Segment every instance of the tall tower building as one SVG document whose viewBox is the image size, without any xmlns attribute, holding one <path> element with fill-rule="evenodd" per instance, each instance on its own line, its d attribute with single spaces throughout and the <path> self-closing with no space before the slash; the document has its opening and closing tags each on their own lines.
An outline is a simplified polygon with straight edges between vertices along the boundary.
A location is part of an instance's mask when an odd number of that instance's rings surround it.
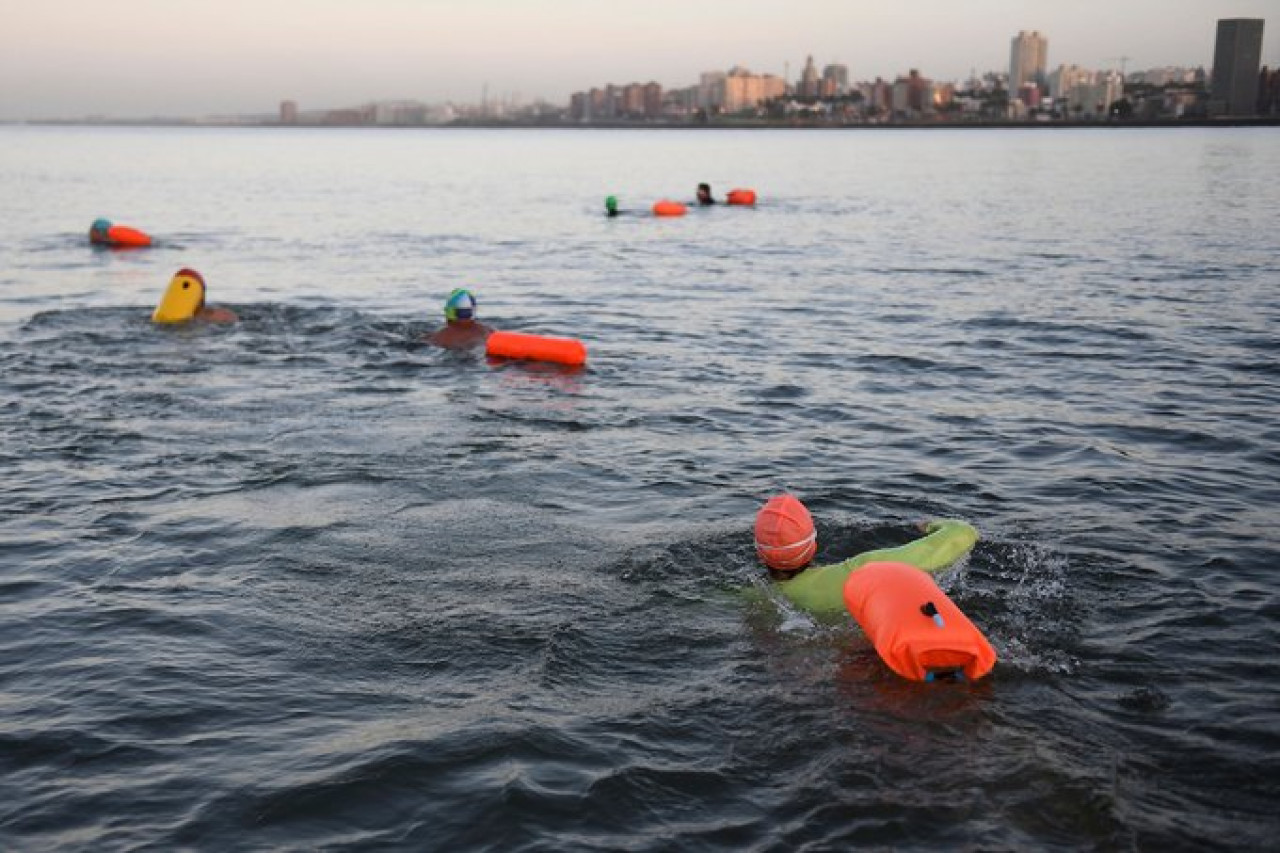
<svg viewBox="0 0 1280 853">
<path fill-rule="evenodd" d="M 1264 19 L 1218 19 L 1211 87 L 1210 113 L 1217 115 L 1253 115 L 1256 111 Z"/>
<path fill-rule="evenodd" d="M 819 93 L 819 76 L 811 55 L 810 55 L 803 70 L 798 89 L 798 94 L 804 97 L 816 97 Z"/>
<path fill-rule="evenodd" d="M 1008 88 L 1011 97 L 1016 95 L 1023 85 L 1031 82 L 1041 86 L 1045 81 L 1045 74 L 1047 63 L 1047 39 L 1035 31 L 1029 33 L 1021 30 L 1018 35 L 1012 39 L 1009 81 Z"/>
</svg>

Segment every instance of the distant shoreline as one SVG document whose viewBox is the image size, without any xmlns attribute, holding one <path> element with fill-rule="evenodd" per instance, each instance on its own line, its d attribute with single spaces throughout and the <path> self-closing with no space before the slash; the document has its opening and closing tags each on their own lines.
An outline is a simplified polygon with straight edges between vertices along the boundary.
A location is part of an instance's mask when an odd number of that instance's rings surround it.
<svg viewBox="0 0 1280 853">
<path fill-rule="evenodd" d="M 0 122 L 0 126 L 241 128 L 246 129 L 321 129 L 432 130 L 453 128 L 611 130 L 618 129 L 641 130 L 819 130 L 823 131 L 985 129 L 1035 130 L 1052 129 L 1181 128 L 1228 127 L 1280 127 L 1280 116 L 1212 118 L 1078 121 L 1007 121 L 905 122 L 831 124 L 811 122 L 721 121 L 698 123 L 603 121 L 591 123 L 482 120 L 460 120 L 439 124 L 402 125 L 380 124 L 281 123 L 274 121 L 248 122 L 177 119 L 105 120 L 77 119 L 49 119 Z"/>
</svg>

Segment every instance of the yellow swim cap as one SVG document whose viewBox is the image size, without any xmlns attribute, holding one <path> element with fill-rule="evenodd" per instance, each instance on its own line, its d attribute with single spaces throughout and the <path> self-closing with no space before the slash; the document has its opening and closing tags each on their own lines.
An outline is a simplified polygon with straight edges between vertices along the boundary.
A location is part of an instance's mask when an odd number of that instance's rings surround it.
<svg viewBox="0 0 1280 853">
<path fill-rule="evenodd" d="M 192 269 L 182 269 L 175 274 L 159 304 L 153 313 L 152 320 L 157 323 L 176 323 L 191 320 L 204 305 L 205 297 L 205 284 L 201 275 Z"/>
</svg>

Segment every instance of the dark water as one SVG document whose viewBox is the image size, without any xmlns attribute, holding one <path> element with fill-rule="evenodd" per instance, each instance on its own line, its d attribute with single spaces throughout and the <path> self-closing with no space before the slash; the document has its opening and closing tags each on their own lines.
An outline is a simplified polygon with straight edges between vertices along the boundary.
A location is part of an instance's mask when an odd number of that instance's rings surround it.
<svg viewBox="0 0 1280 853">
<path fill-rule="evenodd" d="M 1275 845 L 1280 797 L 1280 533 L 1280 229 L 1276 130 L 810 133 L 93 131 L 0 128 L 0 491 L 0 849 L 629 849 L 1259 849 Z M 818 518 L 822 561 L 910 539 L 915 521 L 945 514 L 974 522 L 984 539 L 942 583 L 1000 653 L 995 674 L 976 685 L 914 685 L 889 674 L 848 618 L 819 623 L 771 598 L 749 544 L 754 509 L 784 486 L 801 494 Z M 592 358 L 580 374 L 496 364 L 419 345 L 453 286 L 473 287 L 492 325 L 582 337 Z M 170 274 L 194 266 L 243 320 L 233 328 L 152 328 L 147 317 Z M 689 197 L 697 181 L 756 187 L 759 209 L 702 211 L 678 221 L 597 216 L 606 192 L 637 209 L 662 196 Z M 93 251 L 82 234 L 98 215 L 153 231 L 160 245 L 143 253 Z"/>
</svg>

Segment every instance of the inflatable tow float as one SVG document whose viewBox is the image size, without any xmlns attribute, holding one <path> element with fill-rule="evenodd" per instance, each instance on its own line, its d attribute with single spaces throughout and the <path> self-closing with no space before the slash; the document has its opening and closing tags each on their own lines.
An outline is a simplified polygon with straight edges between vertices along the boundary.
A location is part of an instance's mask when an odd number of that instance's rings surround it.
<svg viewBox="0 0 1280 853">
<path fill-rule="evenodd" d="M 680 202 L 664 199 L 654 203 L 652 210 L 653 215 L 659 217 L 677 217 L 684 216 L 687 212 L 688 208 L 686 204 Z"/>
<path fill-rule="evenodd" d="M 587 358 L 586 346 L 578 339 L 554 337 L 515 332 L 495 331 L 488 336 L 486 343 L 486 353 L 489 357 L 549 362 L 575 367 L 584 365 Z"/>
<path fill-rule="evenodd" d="M 996 653 L 981 632 L 945 594 L 927 572 L 904 563 L 872 562 L 852 571 L 843 589 L 846 608 L 871 641 L 882 660 L 896 673 L 911 680 L 928 682 L 947 678 L 975 680 L 990 672 L 996 661 Z"/>
<path fill-rule="evenodd" d="M 100 245 L 115 248 L 137 248 L 148 247 L 152 245 L 152 240 L 150 236 L 139 230 L 128 226 L 116 225 L 105 219 L 98 219 L 92 224 L 89 232 L 90 242 L 95 245 Z"/>
<path fill-rule="evenodd" d="M 757 198 L 756 193 L 753 189 L 740 189 L 730 190 L 726 195 L 726 204 L 734 206 L 755 206 Z"/>
</svg>

